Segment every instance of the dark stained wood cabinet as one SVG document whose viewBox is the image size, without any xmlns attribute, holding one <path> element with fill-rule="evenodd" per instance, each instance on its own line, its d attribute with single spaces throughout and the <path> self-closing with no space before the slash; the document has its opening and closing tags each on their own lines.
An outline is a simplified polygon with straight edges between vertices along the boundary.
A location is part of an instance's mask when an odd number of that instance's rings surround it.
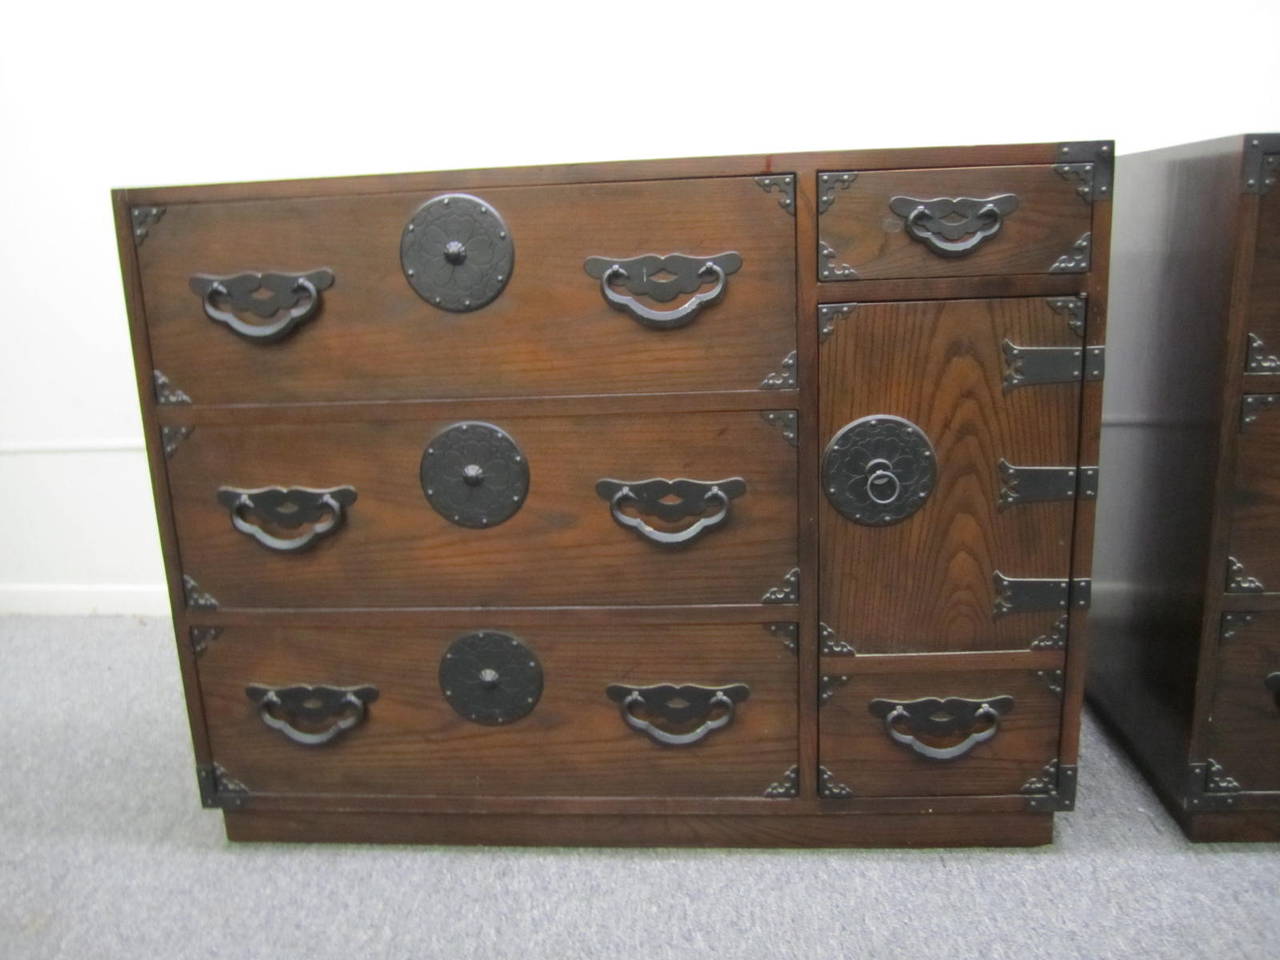
<svg viewBox="0 0 1280 960">
<path fill-rule="evenodd" d="M 1117 168 L 1123 191 L 1117 204 L 1110 362 L 1126 374 L 1111 379 L 1106 393 L 1093 617 L 1096 634 L 1088 681 L 1090 700 L 1122 738 L 1188 836 L 1196 840 L 1280 840 L 1280 402 L 1280 134 L 1238 136 L 1121 157 Z"/>
<path fill-rule="evenodd" d="M 231 839 L 703 845 L 916 845 L 1048 843 L 1054 812 L 1073 807 L 1086 635 L 1105 317 L 1113 148 L 1104 142 L 756 156 L 116 191 L 114 199 L 142 404 L 202 799 L 223 812 Z"/>
</svg>

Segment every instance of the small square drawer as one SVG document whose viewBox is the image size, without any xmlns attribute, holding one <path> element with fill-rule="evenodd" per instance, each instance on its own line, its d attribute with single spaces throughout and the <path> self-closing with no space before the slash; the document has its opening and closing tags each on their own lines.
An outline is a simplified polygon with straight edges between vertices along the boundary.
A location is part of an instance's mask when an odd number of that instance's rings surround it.
<svg viewBox="0 0 1280 960">
<path fill-rule="evenodd" d="M 787 380 L 795 344 L 794 217 L 751 176 L 707 179 L 507 188 L 169 205 L 137 250 L 153 361 L 169 388 L 202 405 L 747 390 Z"/>
<path fill-rule="evenodd" d="M 819 737 L 820 789 L 826 798 L 963 795 L 1003 795 L 1045 792 L 1044 780 L 1053 781 L 1062 707 L 1062 665 L 1028 668 L 1029 654 L 929 657 L 929 666 L 920 665 L 921 657 L 824 658 L 820 680 Z"/>
<path fill-rule="evenodd" d="M 487 611 L 463 619 L 434 618 L 429 626 L 348 628 L 297 624 L 279 617 L 255 626 L 200 627 L 205 647 L 197 666 L 213 758 L 236 788 L 255 794 L 499 796 L 764 796 L 796 764 L 796 658 L 775 624 L 630 623 L 620 613 L 607 624 L 534 622 L 503 611 Z"/>
<path fill-rule="evenodd" d="M 1081 273 L 1090 269 L 1092 205 L 1079 178 L 1055 164 L 881 171 L 831 171 L 818 174 L 819 238 L 818 279 L 826 281 L 1020 274 Z"/>
<path fill-rule="evenodd" d="M 199 425 L 173 444 L 167 468 L 183 569 L 196 585 L 189 603 L 217 602 L 224 608 L 271 608 L 758 603 L 772 589 L 788 595 L 789 573 L 796 565 L 796 449 L 768 413 L 746 411 L 648 416 L 637 415 L 525 416 L 459 421 L 428 419 L 236 426 Z"/>
<path fill-rule="evenodd" d="M 1207 727 L 1207 755 L 1221 767 L 1221 776 L 1232 778 L 1244 791 L 1280 791 L 1280 611 L 1230 612 L 1223 617 L 1212 708 Z"/>
</svg>

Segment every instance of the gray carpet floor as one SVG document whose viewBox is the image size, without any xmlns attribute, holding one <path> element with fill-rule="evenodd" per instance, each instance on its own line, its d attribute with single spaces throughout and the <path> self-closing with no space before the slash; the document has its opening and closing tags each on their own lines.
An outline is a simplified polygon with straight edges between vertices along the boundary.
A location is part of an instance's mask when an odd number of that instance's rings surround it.
<svg viewBox="0 0 1280 960">
<path fill-rule="evenodd" d="M 0 956 L 7 958 L 385 958 L 744 958 L 1090 958 L 1280 957 L 1280 847 L 1260 845 L 1189 845 L 1130 765 L 1090 722 L 1086 726 L 1077 811 L 1059 816 L 1055 846 L 1028 850 L 732 851 L 229 845 L 218 814 L 199 809 L 170 625 L 162 619 L 0 617 L 0 760 Z"/>
</svg>

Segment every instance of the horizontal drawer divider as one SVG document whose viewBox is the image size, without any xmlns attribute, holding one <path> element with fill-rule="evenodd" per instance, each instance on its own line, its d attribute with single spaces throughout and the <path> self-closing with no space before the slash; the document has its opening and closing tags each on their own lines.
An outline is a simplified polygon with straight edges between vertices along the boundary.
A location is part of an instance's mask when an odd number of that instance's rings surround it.
<svg viewBox="0 0 1280 960">
<path fill-rule="evenodd" d="M 824 281 L 815 283 L 818 303 L 894 301 L 1042 296 L 1047 297 L 1077 295 L 1086 289 L 1087 274 L 1041 275 L 1015 275 L 903 279 L 873 279 L 857 281 Z"/>
<path fill-rule="evenodd" d="M 607 624 L 622 621 L 641 623 L 762 623 L 799 620 L 799 606 L 783 604 L 745 604 L 741 605 L 526 607 L 514 606 L 390 608 L 226 608 L 214 610 L 184 609 L 181 614 L 187 623 L 215 626 L 276 625 L 303 625 L 368 627 L 455 623 L 463 627 L 482 621 L 530 624 Z"/>
<path fill-rule="evenodd" d="M 825 674 L 855 673 L 862 674 L 893 674 L 906 671 L 995 670 L 1022 670 L 1061 669 L 1065 662 L 1065 651 L 1052 649 L 1000 651 L 884 654 L 845 656 L 823 656 L 820 661 L 820 673 Z"/>
</svg>

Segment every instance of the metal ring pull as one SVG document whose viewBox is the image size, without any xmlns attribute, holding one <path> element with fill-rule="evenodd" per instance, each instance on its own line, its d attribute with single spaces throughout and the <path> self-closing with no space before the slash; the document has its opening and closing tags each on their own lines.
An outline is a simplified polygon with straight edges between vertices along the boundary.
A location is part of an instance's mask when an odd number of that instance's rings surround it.
<svg viewBox="0 0 1280 960">
<path fill-rule="evenodd" d="M 841 428 L 827 445 L 822 462 L 823 489 L 832 507 L 849 520 L 866 526 L 885 526 L 900 522 L 923 507 L 935 486 L 937 475 L 936 455 L 929 439 L 918 425 L 897 416 L 876 414 L 853 421 Z"/>
<path fill-rule="evenodd" d="M 612 516 L 619 525 L 635 531 L 643 538 L 662 545 L 675 545 L 691 542 L 729 520 L 731 499 L 742 495 L 746 490 L 745 480 L 738 478 L 707 482 L 679 478 L 673 480 L 654 478 L 649 480 L 630 482 L 602 478 L 596 485 L 597 493 L 609 501 Z M 698 516 L 695 523 L 676 533 L 653 528 L 641 517 L 623 513 L 622 506 L 634 502 L 640 510 L 671 521 Z"/>
<path fill-rule="evenodd" d="M 892 197 L 889 204 L 891 210 L 906 221 L 908 235 L 927 246 L 933 253 L 945 257 L 962 257 L 974 251 L 984 242 L 997 234 L 1003 225 L 1004 217 L 1016 211 L 1019 201 L 1013 193 L 986 198 L 946 197 L 927 200 L 904 196 Z"/>
<path fill-rule="evenodd" d="M 882 718 L 888 736 L 896 742 L 931 760 L 951 760 L 965 755 L 977 745 L 993 738 L 999 731 L 999 718 L 1013 709 L 1014 701 L 1011 696 L 1000 696 L 981 700 L 953 697 L 944 699 L 926 698 L 909 701 L 877 699 L 871 701 L 869 708 L 873 716 Z M 962 741 L 949 747 L 936 747 L 919 739 L 920 735 L 951 736 L 960 733 L 966 734 Z M 990 724 L 978 731 L 976 726 L 984 722 Z M 898 724 L 905 724 L 910 732 L 900 730 Z"/>
<path fill-rule="evenodd" d="M 361 723 L 366 717 L 366 705 L 377 699 L 379 691 L 373 686 L 343 687 L 296 685 L 285 687 L 274 687 L 252 684 L 246 687 L 246 694 L 251 701 L 259 705 L 259 717 L 265 725 L 280 732 L 291 741 L 306 746 L 317 746 L 327 743 Z M 324 730 L 315 732 L 297 727 L 287 718 L 300 717 L 313 721 L 324 719 L 331 716 L 338 716 L 337 720 Z M 277 717 L 276 710 L 285 715 Z"/>
<path fill-rule="evenodd" d="M 747 684 L 734 684 L 722 687 L 663 684 L 645 687 L 637 687 L 615 684 L 606 688 L 606 696 L 619 703 L 622 717 L 632 729 L 644 733 L 656 742 L 673 746 L 685 746 L 699 742 L 711 733 L 727 726 L 735 719 L 735 704 L 745 701 L 751 695 Z M 673 724 L 684 724 L 700 717 L 705 718 L 695 729 L 682 733 L 669 732 L 632 712 L 637 705 Z M 723 708 L 724 714 L 710 719 L 711 711 Z"/>
<path fill-rule="evenodd" d="M 588 275 L 600 279 L 602 296 L 611 307 L 630 315 L 644 326 L 658 330 L 678 329 L 691 323 L 701 309 L 718 301 L 727 290 L 727 276 L 740 268 L 742 260 L 739 254 L 731 251 L 713 256 L 699 258 L 681 254 L 657 255 L 651 254 L 625 259 L 589 257 L 584 264 Z M 654 309 L 636 301 L 635 296 L 647 296 L 660 302 L 667 302 L 682 294 L 694 294 L 688 301 L 676 309 L 667 311 Z M 621 294 L 610 284 L 620 280 L 632 296 Z M 712 290 L 698 293 L 708 278 L 714 278 Z"/>
<path fill-rule="evenodd" d="M 902 485 L 892 470 L 889 462 L 882 459 L 875 459 L 868 464 L 868 469 L 872 471 L 867 478 L 866 491 L 869 498 L 877 504 L 886 505 L 895 502 L 901 491 Z M 886 484 L 890 484 L 893 491 L 884 497 L 883 490 Z"/>
<path fill-rule="evenodd" d="M 251 490 L 223 487 L 218 490 L 217 500 L 230 510 L 231 522 L 235 529 L 251 537 L 266 548 L 280 552 L 300 552 L 339 529 L 345 521 L 345 509 L 357 500 L 355 488 L 348 486 L 328 489 L 268 487 Z M 298 537 L 277 537 L 249 518 L 255 515 L 270 524 L 293 530 L 307 523 L 314 525 Z"/>
<path fill-rule="evenodd" d="M 211 320 L 223 324 L 240 337 L 258 343 L 272 343 L 284 339 L 296 328 L 316 315 L 321 307 L 321 291 L 333 284 L 333 273 L 325 268 L 303 274 L 261 273 L 245 273 L 227 276 L 196 275 L 190 279 L 190 288 L 200 297 L 205 315 Z M 261 324 L 246 322 L 236 312 L 253 312 L 264 319 L 276 318 L 270 322 Z M 215 302 L 215 298 L 227 301 L 231 309 L 220 308 Z"/>
</svg>

